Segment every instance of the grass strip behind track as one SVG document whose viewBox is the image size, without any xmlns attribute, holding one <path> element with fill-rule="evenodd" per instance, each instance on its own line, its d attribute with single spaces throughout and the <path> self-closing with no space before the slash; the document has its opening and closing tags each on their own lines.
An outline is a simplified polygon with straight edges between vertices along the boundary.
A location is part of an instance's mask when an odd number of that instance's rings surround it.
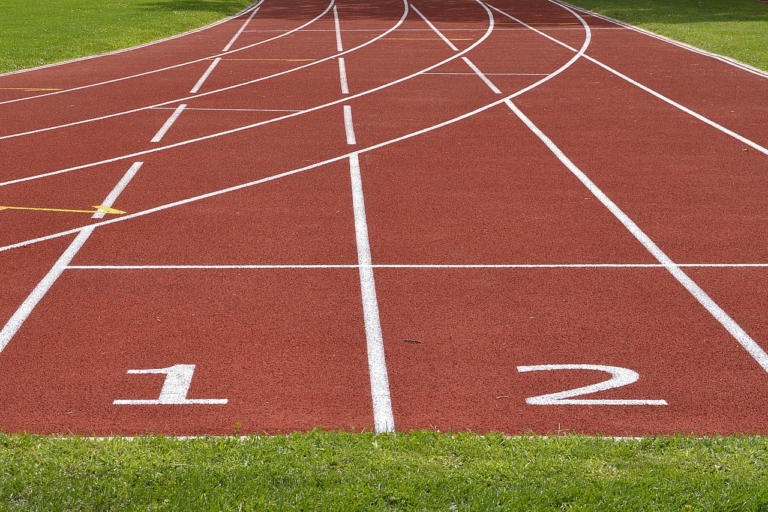
<svg viewBox="0 0 768 512">
<path fill-rule="evenodd" d="M 718 54 L 727 56 L 761 69 L 768 71 L 768 3 L 752 0 L 567 0 L 573 4 L 697 47 Z"/>
<path fill-rule="evenodd" d="M 236 13 L 252 3 L 248 0 L 5 0 L 0 2 L 0 72 L 12 71 L 110 51 L 145 43 L 209 24 L 217 20 Z"/>
<path fill-rule="evenodd" d="M 158 437 L 96 441 L 79 438 L 56 438 L 28 435 L 0 436 L 0 506 L 5 510 L 265 510 L 581 510 L 730 510 L 759 511 L 768 509 L 768 440 L 761 438 L 720 438 L 658 437 L 639 441 L 571 436 L 545 438 L 423 432 L 396 436 L 316 431 L 301 435 L 180 440 Z"/>
</svg>

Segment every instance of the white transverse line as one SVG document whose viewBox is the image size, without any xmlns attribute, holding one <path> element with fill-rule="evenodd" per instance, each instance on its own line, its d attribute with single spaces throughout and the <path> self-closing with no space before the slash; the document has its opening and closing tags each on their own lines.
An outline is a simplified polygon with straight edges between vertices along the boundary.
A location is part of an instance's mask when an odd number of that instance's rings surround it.
<svg viewBox="0 0 768 512">
<path fill-rule="evenodd" d="M 336 40 L 337 50 L 339 52 L 343 52 L 343 48 L 341 36 L 340 24 L 336 6 L 334 6 L 333 11 L 335 27 Z"/>
<path fill-rule="evenodd" d="M 0 333 L 0 353 L 5 348 L 36 306 L 60 276 L 89 237 L 94 230 L 96 226 L 89 226 L 80 231 L 73 242 L 67 248 L 49 271 L 7 322 Z M 113 206 L 114 202 L 125 187 L 141 166 L 143 162 L 136 162 L 129 169 L 103 202 L 103 206 L 109 207 Z M 92 218 L 102 218 L 104 213 L 95 213 Z"/>
<path fill-rule="evenodd" d="M 457 47 L 445 36 L 414 6 L 411 2 L 411 7 L 423 20 L 451 49 L 457 52 L 459 51 Z"/>
<path fill-rule="evenodd" d="M 499 94 L 503 93 L 479 70 L 475 64 L 466 57 L 462 57 L 462 59 L 475 73 L 494 93 Z"/>
<path fill-rule="evenodd" d="M 372 264 L 358 155 L 354 153 L 349 156 L 355 228 L 366 338 L 371 390 L 373 405 L 375 433 L 394 432 L 394 423 L 383 340 Z"/>
<path fill-rule="evenodd" d="M 231 47 L 242 33 L 260 8 L 260 5 L 254 9 L 250 15 L 237 32 L 223 49 L 222 51 L 225 52 L 229 51 Z"/>
<path fill-rule="evenodd" d="M 355 145 L 356 141 L 353 124 L 352 117 L 352 113 L 351 106 L 345 104 L 343 107 L 344 118 L 344 122 L 346 135 L 347 145 Z"/>
<path fill-rule="evenodd" d="M 338 60 L 341 88 L 343 94 L 349 94 L 347 79 L 346 69 L 345 65 L 345 61 L 343 57 L 340 57 Z"/>
<path fill-rule="evenodd" d="M 180 104 L 156 134 L 150 141 L 154 143 L 160 142 L 162 138 L 174 123 L 186 107 L 186 104 Z"/>
<path fill-rule="evenodd" d="M 506 100 L 507 105 L 521 120 L 574 175 L 630 232 L 696 299 L 742 346 L 758 363 L 768 373 L 768 354 L 720 307 L 675 263 L 605 194 L 521 111 L 517 107 L 511 100 Z"/>
<path fill-rule="evenodd" d="M 548 269 L 666 269 L 664 265 L 657 263 L 649 263 L 635 264 L 628 263 L 624 264 L 371 264 L 372 268 L 405 269 Z M 360 265 L 344 264 L 308 264 L 278 265 L 231 264 L 227 265 L 71 265 L 66 269 L 83 270 L 230 270 L 248 270 L 313 269 L 357 269 Z M 678 267 L 701 268 L 768 268 L 768 263 L 691 263 L 687 264 L 677 264 Z"/>
<path fill-rule="evenodd" d="M 718 130 L 768 156 L 768 149 L 711 120 L 634 80 L 601 62 L 585 54 L 584 58 L 610 72 L 672 106 L 688 114 L 710 126 Z M 575 52 L 576 50 L 570 46 L 562 42 L 510 15 L 490 5 L 488 6 L 492 9 L 561 46 Z M 550 0 L 553 3 L 562 7 L 567 8 L 561 4 Z"/>
<path fill-rule="evenodd" d="M 197 93 L 214 69 L 221 60 L 218 56 L 211 64 L 195 85 L 191 90 L 190 93 L 193 94 Z"/>
</svg>

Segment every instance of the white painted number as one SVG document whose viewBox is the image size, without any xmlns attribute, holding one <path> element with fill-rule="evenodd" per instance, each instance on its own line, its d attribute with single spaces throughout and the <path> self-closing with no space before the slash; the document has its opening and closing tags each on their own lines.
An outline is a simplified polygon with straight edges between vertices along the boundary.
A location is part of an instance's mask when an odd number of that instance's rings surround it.
<svg viewBox="0 0 768 512">
<path fill-rule="evenodd" d="M 657 406 L 669 404 L 664 400 L 639 400 L 609 399 L 573 399 L 575 397 L 621 387 L 636 382 L 640 377 L 638 373 L 626 368 L 612 366 L 581 364 L 551 364 L 553 365 L 517 366 L 518 372 L 546 371 L 559 370 L 587 370 L 607 372 L 612 375 L 610 379 L 599 383 L 564 391 L 527 398 L 526 403 L 532 405 L 652 405 Z"/>
<path fill-rule="evenodd" d="M 188 399 L 187 396 L 194 371 L 196 365 L 188 364 L 180 364 L 169 367 L 157 369 L 148 369 L 128 370 L 127 374 L 167 374 L 158 399 L 152 400 L 114 400 L 113 405 L 185 405 L 189 404 L 222 405 L 227 403 L 228 399 Z"/>
</svg>

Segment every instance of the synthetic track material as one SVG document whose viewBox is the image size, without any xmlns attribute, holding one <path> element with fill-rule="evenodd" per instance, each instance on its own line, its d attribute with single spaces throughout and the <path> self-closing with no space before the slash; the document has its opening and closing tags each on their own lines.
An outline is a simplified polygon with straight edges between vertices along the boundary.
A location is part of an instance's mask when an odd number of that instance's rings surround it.
<svg viewBox="0 0 768 512">
<path fill-rule="evenodd" d="M 5 284 L 0 305 L 1 430 L 104 435 L 155 432 L 183 435 L 277 432 L 323 428 L 385 431 L 418 429 L 554 433 L 567 431 L 621 435 L 665 433 L 766 433 L 762 418 L 768 411 L 767 335 L 768 257 L 762 237 L 768 217 L 762 192 L 768 184 L 765 130 L 768 78 L 553 1 L 349 2 L 265 2 L 205 30 L 138 49 L 0 77 L 3 134 L 0 179 L 0 272 Z M 572 395 L 569 405 L 544 396 L 605 381 L 601 391 Z M 32 90 L 83 88 L 51 95 Z"/>
</svg>

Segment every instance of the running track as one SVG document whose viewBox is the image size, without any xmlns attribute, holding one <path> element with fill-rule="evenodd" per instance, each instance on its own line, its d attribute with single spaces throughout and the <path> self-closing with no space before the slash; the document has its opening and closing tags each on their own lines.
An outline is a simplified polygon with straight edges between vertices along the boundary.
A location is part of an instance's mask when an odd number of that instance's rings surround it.
<svg viewBox="0 0 768 512">
<path fill-rule="evenodd" d="M 764 239 L 768 222 L 768 75 L 636 31 L 553 0 L 350 1 L 264 0 L 231 19 L 176 38 L 109 55 L 0 76 L 0 376 L 0 430 L 105 435 L 155 432 L 180 435 L 284 432 L 317 428 L 385 431 L 421 429 L 622 435 L 768 433 L 768 246 Z"/>
</svg>

